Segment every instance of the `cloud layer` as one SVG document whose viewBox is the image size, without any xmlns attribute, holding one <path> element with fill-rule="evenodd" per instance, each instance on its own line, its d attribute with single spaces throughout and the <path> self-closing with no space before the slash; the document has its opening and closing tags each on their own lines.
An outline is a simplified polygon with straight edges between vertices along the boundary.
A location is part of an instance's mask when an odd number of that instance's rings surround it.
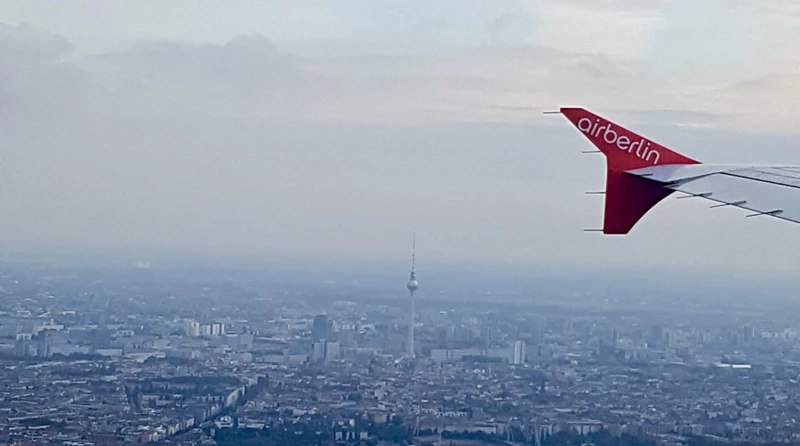
<svg viewBox="0 0 800 446">
<path fill-rule="evenodd" d="M 348 2 L 262 2 L 250 15 L 214 2 L 187 9 L 183 20 L 168 6 L 147 23 L 138 4 L 127 3 L 129 22 L 116 23 L 102 6 L 93 19 L 60 9 L 48 17 L 38 16 L 24 2 L 10 3 L 8 16 L 44 24 L 0 24 L 0 175 L 4 179 L 0 191 L 0 238 L 10 246 L 136 248 L 242 253 L 284 253 L 323 258 L 394 258 L 407 254 L 408 233 L 417 229 L 428 259 L 519 265 L 633 266 L 785 270 L 799 259 L 788 243 L 800 237 L 797 228 L 782 222 L 742 220 L 734 211 L 710 212 L 701 204 L 667 201 L 655 209 L 627 239 L 589 237 L 580 230 L 600 223 L 603 201 L 582 195 L 603 186 L 603 160 L 578 155 L 586 143 L 562 120 L 539 113 L 563 105 L 583 105 L 700 159 L 739 162 L 780 162 L 800 164 L 800 155 L 793 150 L 799 86 L 790 48 L 776 44 L 792 32 L 797 15 L 789 1 L 757 11 L 744 2 L 732 9 L 730 23 L 763 33 L 748 38 L 721 22 L 714 26 L 683 20 L 690 13 L 713 18 L 722 6 L 710 5 L 700 12 L 681 1 L 539 1 L 459 2 L 460 8 L 418 2 L 375 4 Z M 732 57 L 728 45 L 714 36 L 726 32 L 744 53 Z M 713 65 L 703 55 L 728 53 Z M 677 35 L 696 37 L 692 49 Z M 202 38 L 216 18 L 220 26 Z M 773 260 L 754 262 L 753 252 Z M 766 32 L 762 20 L 778 23 Z"/>
</svg>

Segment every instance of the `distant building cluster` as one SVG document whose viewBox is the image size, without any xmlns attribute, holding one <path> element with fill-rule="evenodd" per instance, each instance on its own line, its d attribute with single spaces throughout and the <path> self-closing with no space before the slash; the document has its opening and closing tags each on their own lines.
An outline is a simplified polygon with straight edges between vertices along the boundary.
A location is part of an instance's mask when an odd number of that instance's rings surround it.
<svg viewBox="0 0 800 446">
<path fill-rule="evenodd" d="M 385 298 L 384 292 L 345 286 L 298 285 L 291 291 L 255 279 L 203 276 L 195 282 L 167 275 L 148 282 L 138 278 L 141 270 L 102 281 L 103 271 L 66 275 L 45 269 L 37 276 L 23 270 L 0 279 L 0 369 L 5 387 L 0 387 L 0 443 L 71 444 L 216 444 L 241 429 L 278 429 L 290 420 L 307 427 L 301 433 L 316 442 L 372 441 L 395 444 L 392 435 L 407 435 L 432 444 L 442 435 L 487 435 L 497 440 L 538 444 L 559 432 L 627 434 L 652 437 L 671 445 L 688 444 L 693 437 L 780 442 L 800 435 L 800 423 L 793 416 L 800 389 L 795 383 L 800 375 L 800 334 L 787 314 L 734 319 L 713 309 L 638 308 L 627 302 L 615 308 L 581 308 L 566 298 L 547 303 L 464 300 L 463 295 L 419 298 L 413 319 L 409 317 L 408 295 Z M 414 325 L 414 357 L 408 356 L 411 320 Z"/>
</svg>

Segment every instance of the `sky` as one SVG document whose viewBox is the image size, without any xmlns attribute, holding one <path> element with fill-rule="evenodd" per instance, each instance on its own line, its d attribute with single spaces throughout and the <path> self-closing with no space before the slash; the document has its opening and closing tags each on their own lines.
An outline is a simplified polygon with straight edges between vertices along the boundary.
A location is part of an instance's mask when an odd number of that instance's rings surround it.
<svg viewBox="0 0 800 446">
<path fill-rule="evenodd" d="M 669 198 L 658 205 L 625 237 L 607 237 L 581 231 L 602 224 L 602 197 L 583 194 L 604 187 L 604 160 L 581 153 L 589 144 L 564 118 L 541 113 L 562 106 L 582 106 L 703 162 L 800 164 L 800 52 L 800 7 L 794 1 L 692 0 L 266 0 L 83 1 L 5 0 L 0 8 L 0 245 L 16 249 L 150 250 L 367 261 L 408 258 L 412 231 L 417 231 L 419 263 L 471 263 L 513 268 L 614 269 L 618 271 L 652 269 L 793 274 L 800 263 L 800 226 L 774 219 L 746 219 L 738 209 L 707 209 L 707 202 Z"/>
</svg>

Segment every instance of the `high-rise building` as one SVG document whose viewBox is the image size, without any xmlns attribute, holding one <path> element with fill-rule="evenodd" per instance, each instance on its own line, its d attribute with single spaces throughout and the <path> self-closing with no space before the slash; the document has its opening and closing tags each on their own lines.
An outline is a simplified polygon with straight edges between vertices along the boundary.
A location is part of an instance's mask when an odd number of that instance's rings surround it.
<svg viewBox="0 0 800 446">
<path fill-rule="evenodd" d="M 315 317 L 313 321 L 312 336 L 312 341 L 317 342 L 323 340 L 329 339 L 330 335 L 329 330 L 330 326 L 329 324 L 327 315 L 322 314 Z"/>
<path fill-rule="evenodd" d="M 325 349 L 325 360 L 328 361 L 339 359 L 341 357 L 341 353 L 340 344 L 337 342 L 327 342 Z"/>
<path fill-rule="evenodd" d="M 226 334 L 226 328 L 224 323 L 215 322 L 211 324 L 211 335 L 214 336 L 222 336 Z"/>
<path fill-rule="evenodd" d="M 31 341 L 28 339 L 17 339 L 15 346 L 15 352 L 16 356 L 20 357 L 24 357 L 31 356 Z"/>
<path fill-rule="evenodd" d="M 38 335 L 37 355 L 41 357 L 48 358 L 52 356 L 52 341 L 50 335 L 50 330 L 42 330 Z"/>
<path fill-rule="evenodd" d="M 666 330 L 664 326 L 660 325 L 656 325 L 652 327 L 651 326 L 649 343 L 651 347 L 659 348 L 664 347 L 664 343 Z"/>
<path fill-rule="evenodd" d="M 755 336 L 755 328 L 752 326 L 746 325 L 742 327 L 742 335 L 743 341 L 746 345 L 750 343 L 754 340 Z"/>
<path fill-rule="evenodd" d="M 523 341 L 517 340 L 514 344 L 512 363 L 516 365 L 524 364 L 526 361 L 526 345 Z"/>
<path fill-rule="evenodd" d="M 92 331 L 92 350 L 98 350 L 107 349 L 111 348 L 112 339 L 111 332 L 107 327 L 100 327 Z"/>
<path fill-rule="evenodd" d="M 312 348 L 311 357 L 311 361 L 315 362 L 324 361 L 326 354 L 326 342 L 323 338 L 323 340 L 319 341 L 313 343 Z"/>
<path fill-rule="evenodd" d="M 188 336 L 193 337 L 199 337 L 200 335 L 200 323 L 194 320 L 189 320 L 188 322 L 187 320 L 186 331 Z"/>
</svg>

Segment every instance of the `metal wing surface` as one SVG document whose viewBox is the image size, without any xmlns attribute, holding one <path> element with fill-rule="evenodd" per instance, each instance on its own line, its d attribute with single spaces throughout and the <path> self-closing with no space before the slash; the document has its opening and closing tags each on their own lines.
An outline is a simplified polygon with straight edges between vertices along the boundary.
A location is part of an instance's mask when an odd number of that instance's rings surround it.
<svg viewBox="0 0 800 446">
<path fill-rule="evenodd" d="M 660 183 L 666 188 L 687 194 L 684 198 L 699 197 L 715 202 L 711 207 L 732 206 L 751 211 L 748 217 L 763 215 L 770 216 L 789 221 L 800 223 L 800 166 L 732 166 L 699 164 L 701 165 L 665 165 L 633 170 L 626 173 Z"/>
</svg>

